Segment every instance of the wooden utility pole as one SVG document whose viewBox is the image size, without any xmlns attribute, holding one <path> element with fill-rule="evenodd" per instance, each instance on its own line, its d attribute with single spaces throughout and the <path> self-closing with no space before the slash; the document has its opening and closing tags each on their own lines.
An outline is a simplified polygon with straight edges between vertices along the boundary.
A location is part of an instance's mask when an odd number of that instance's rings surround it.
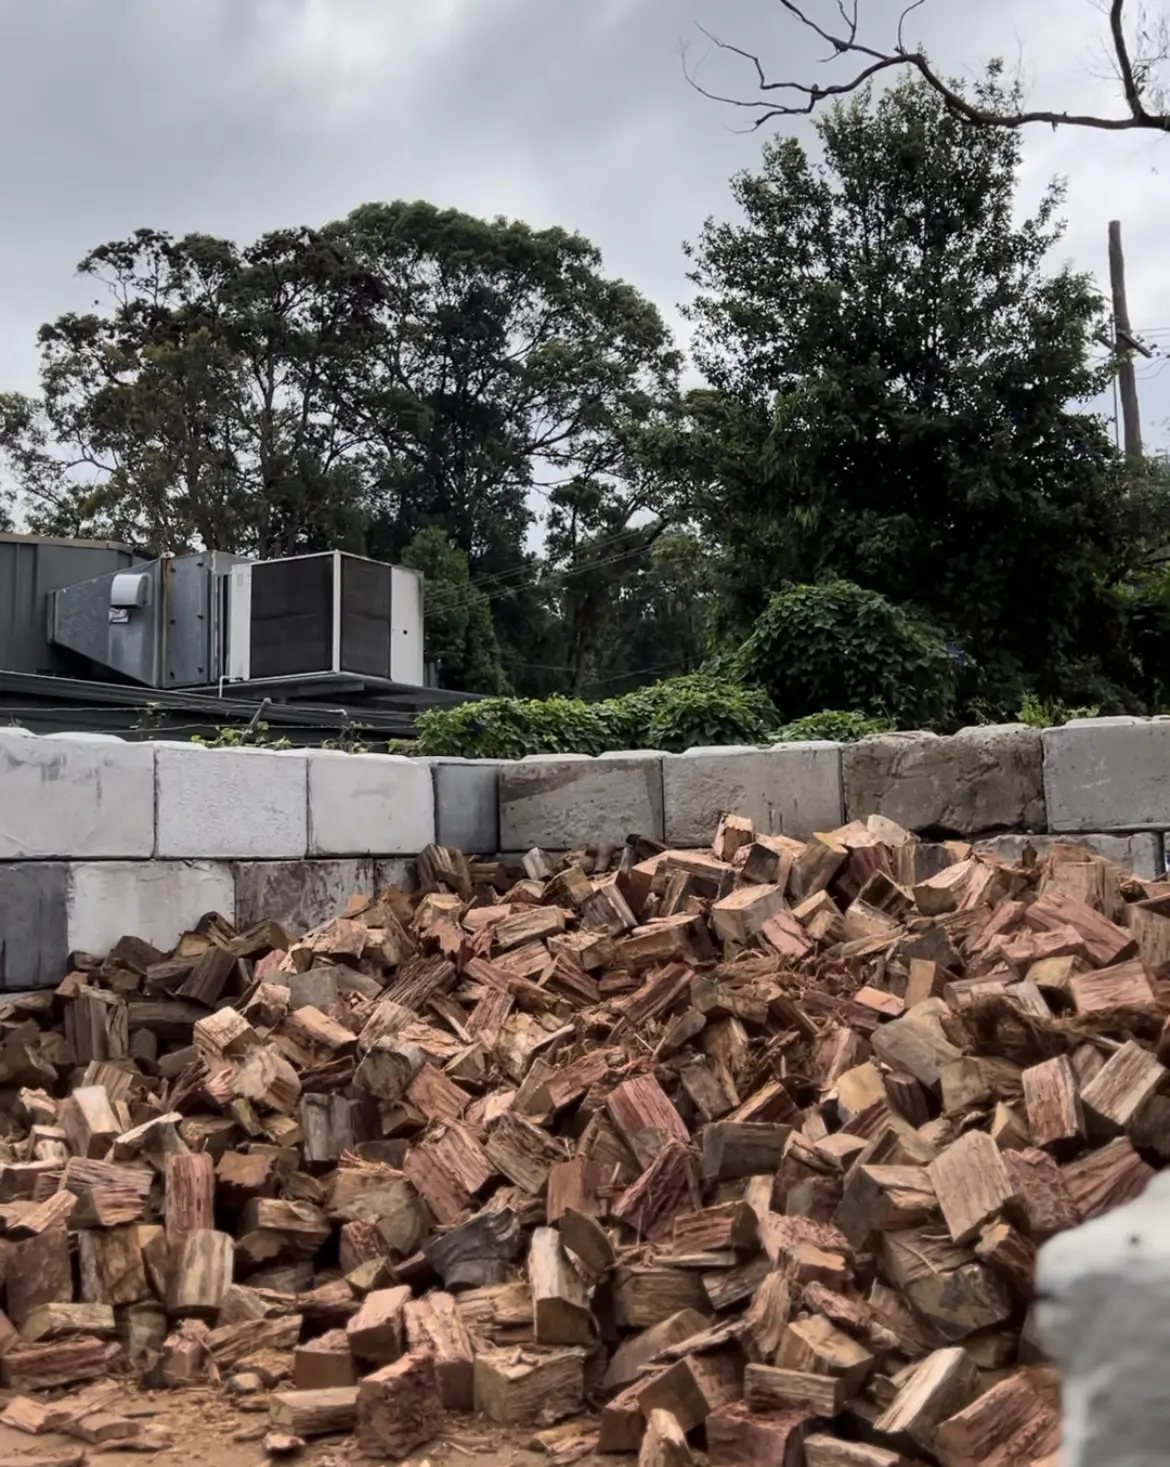
<svg viewBox="0 0 1170 1467">
<path fill-rule="evenodd" d="M 1133 359 L 1134 352 L 1142 349 L 1132 336 L 1126 295 L 1125 270 L 1120 221 L 1111 221 L 1108 226 L 1110 274 L 1113 306 L 1113 340 L 1123 424 L 1125 455 L 1130 458 L 1141 458 L 1142 444 L 1136 376 Z"/>
</svg>

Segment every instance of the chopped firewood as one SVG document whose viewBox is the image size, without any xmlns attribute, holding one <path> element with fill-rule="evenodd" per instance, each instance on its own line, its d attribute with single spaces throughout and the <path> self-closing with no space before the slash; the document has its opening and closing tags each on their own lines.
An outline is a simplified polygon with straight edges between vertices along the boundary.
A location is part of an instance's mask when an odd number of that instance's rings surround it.
<svg viewBox="0 0 1170 1467">
<path fill-rule="evenodd" d="M 301 1391 L 353 1386 L 357 1384 L 357 1367 L 350 1351 L 346 1333 L 342 1330 L 335 1330 L 295 1347 L 293 1357 L 292 1382 L 295 1389 Z"/>
<path fill-rule="evenodd" d="M 407 1285 L 392 1288 L 376 1290 L 367 1295 L 359 1311 L 347 1323 L 346 1332 L 352 1354 L 357 1358 L 380 1364 L 395 1362 L 403 1352 L 406 1342 L 404 1310 L 413 1293 Z"/>
<path fill-rule="evenodd" d="M 306 1439 L 352 1432 L 356 1424 L 358 1387 L 354 1385 L 311 1390 L 293 1390 L 274 1393 L 269 1399 L 269 1419 L 271 1426 Z"/>
<path fill-rule="evenodd" d="M 363 1378 L 358 1387 L 356 1438 L 359 1449 L 367 1456 L 400 1459 L 438 1434 L 441 1425 L 442 1407 L 434 1359 L 428 1352 L 411 1353 Z"/>
<path fill-rule="evenodd" d="M 671 1139 L 687 1143 L 691 1137 L 676 1110 L 652 1076 L 642 1076 L 626 1081 L 614 1090 L 608 1100 L 608 1108 L 612 1119 L 643 1168 L 648 1167 L 666 1142 Z"/>
<path fill-rule="evenodd" d="M 434 1359 L 440 1397 L 444 1410 L 469 1411 L 473 1408 L 473 1374 L 474 1350 L 471 1337 L 460 1315 L 454 1298 L 450 1294 L 435 1291 L 421 1299 L 408 1301 L 404 1309 L 407 1343 L 411 1352 L 428 1352 Z"/>
<path fill-rule="evenodd" d="M 944 1467 L 1013 1467 L 1019 1463 L 1033 1462 L 1057 1450 L 1060 1438 L 1059 1414 L 1050 1399 L 1035 1386 L 1025 1370 L 998 1382 L 973 1402 L 943 1420 L 934 1435 L 933 1449 Z"/>
<path fill-rule="evenodd" d="M 977 1394 L 979 1378 L 976 1366 L 964 1349 L 956 1347 L 936 1351 L 913 1367 L 912 1372 L 892 1403 L 874 1423 L 875 1430 L 894 1441 L 903 1438 L 919 1448 L 930 1452 L 938 1425 L 968 1404 Z"/>
<path fill-rule="evenodd" d="M 927 1168 L 927 1173 L 953 1240 L 958 1244 L 972 1240 L 986 1223 L 996 1217 L 1015 1196 L 1000 1150 L 986 1133 L 970 1130 L 938 1156 Z"/>
<path fill-rule="evenodd" d="M 100 1303 L 50 1303 L 40 1306 L 32 1312 L 21 1327 L 20 1335 L 27 1344 L 49 1342 L 80 1335 L 109 1339 L 114 1337 L 116 1330 L 114 1310 L 110 1304 L 101 1302 Z"/>
<path fill-rule="evenodd" d="M 73 1154 L 96 1159 L 103 1158 L 124 1128 L 113 1110 L 104 1086 L 83 1086 L 74 1090 L 59 1110 L 59 1124 L 66 1135 Z"/>
<path fill-rule="evenodd" d="M 615 1319 L 620 1326 L 630 1329 L 646 1329 L 683 1310 L 695 1310 L 703 1314 L 710 1314 L 710 1302 L 700 1277 L 693 1270 L 649 1265 L 631 1265 L 617 1268 L 614 1275 L 613 1294 Z"/>
<path fill-rule="evenodd" d="M 802 1467 L 802 1448 L 809 1425 L 808 1413 L 796 1412 L 755 1413 L 744 1402 L 737 1402 L 713 1414 L 706 1422 L 706 1433 L 710 1460 L 726 1467 Z"/>
<path fill-rule="evenodd" d="M 564 1148 L 539 1127 L 507 1112 L 495 1124 L 483 1148 L 491 1163 L 510 1181 L 532 1195 L 537 1195 L 545 1188 L 551 1167 L 565 1158 Z"/>
<path fill-rule="evenodd" d="M 840 1377 L 782 1369 L 763 1364 L 748 1364 L 744 1377 L 744 1399 L 753 1410 L 766 1411 L 800 1410 L 819 1417 L 832 1418 L 840 1412 L 845 1402 L 845 1382 Z"/>
<path fill-rule="evenodd" d="M 1138 959 L 1072 977 L 1067 986 L 1079 1017 L 1105 1023 L 1122 1024 L 1133 1021 L 1160 1024 L 1160 1010 L 1144 963 Z"/>
<path fill-rule="evenodd" d="M 13 1246 L 6 1257 L 7 1314 L 19 1329 L 38 1306 L 50 1303 L 67 1303 L 73 1300 L 73 1283 L 68 1234 L 62 1225 L 53 1225 L 39 1234 Z"/>
<path fill-rule="evenodd" d="M 84 1337 L 53 1344 L 40 1344 L 6 1351 L 0 1359 L 0 1371 L 5 1387 L 20 1392 L 44 1390 L 104 1377 L 108 1371 L 108 1346 L 98 1339 Z"/>
<path fill-rule="evenodd" d="M 723 1203 L 706 1209 L 675 1216 L 673 1223 L 672 1241 L 676 1251 L 700 1251 L 726 1249 L 753 1251 L 759 1246 L 759 1230 L 755 1213 L 744 1201 Z"/>
<path fill-rule="evenodd" d="M 790 1127 L 775 1124 L 720 1121 L 705 1126 L 702 1131 L 703 1175 L 708 1182 L 729 1180 L 777 1172 L 782 1161 Z"/>
<path fill-rule="evenodd" d="M 744 1363 L 740 1351 L 732 1346 L 721 1350 L 690 1353 L 670 1363 L 664 1370 L 649 1377 L 636 1392 L 636 1398 L 644 1418 L 653 1410 L 668 1410 L 675 1418 L 685 1433 L 702 1424 L 715 1411 L 741 1398 L 743 1391 Z"/>
<path fill-rule="evenodd" d="M 913 1467 L 912 1463 L 898 1452 L 865 1443 L 841 1440 L 827 1435 L 813 1434 L 806 1438 L 804 1444 L 804 1467 Z"/>
<path fill-rule="evenodd" d="M 697 1208 L 701 1195 L 698 1158 L 692 1148 L 672 1138 L 663 1145 L 649 1166 L 622 1194 L 611 1209 L 613 1216 L 641 1235 L 654 1240 L 669 1236 L 676 1214 Z"/>
<path fill-rule="evenodd" d="M 528 1262 L 528 1275 L 533 1298 L 535 1339 L 541 1345 L 591 1345 L 596 1335 L 594 1322 L 586 1301 L 584 1283 L 563 1249 L 560 1235 L 555 1228 L 544 1227 L 533 1230 Z"/>
<path fill-rule="evenodd" d="M 215 1164 L 208 1153 L 171 1154 L 166 1160 L 166 1234 L 169 1245 L 174 1246 L 188 1233 L 198 1229 L 213 1229 L 214 1222 Z"/>
<path fill-rule="evenodd" d="M 1101 1215 L 1141 1195 L 1154 1174 L 1153 1169 L 1138 1156 L 1128 1137 L 1120 1137 L 1100 1149 L 1065 1165 L 1061 1170 L 1063 1181 L 1077 1217 L 1082 1222 Z"/>
<path fill-rule="evenodd" d="M 551 1424 L 582 1410 L 584 1387 L 584 1351 L 576 1348 L 546 1349 L 514 1349 L 478 1351 L 474 1366 L 474 1409 L 501 1426 L 534 1422 Z"/>
<path fill-rule="evenodd" d="M 232 1282 L 234 1255 L 233 1239 L 228 1235 L 211 1229 L 201 1229 L 187 1235 L 173 1248 L 167 1303 L 168 1311 L 173 1317 L 195 1316 L 205 1318 L 214 1317 L 220 1307 L 226 1290 Z M 136 1297 L 143 1298 L 147 1292 L 144 1288 Z"/>
<path fill-rule="evenodd" d="M 602 1227 L 594 1218 L 567 1206 L 560 1214 L 558 1224 L 562 1244 L 594 1275 L 604 1274 L 613 1266 L 616 1257 L 612 1242 Z"/>
<path fill-rule="evenodd" d="M 686 1434 L 675 1415 L 670 1410 L 655 1408 L 649 1412 L 639 1454 L 638 1467 L 692 1467 L 693 1457 L 686 1439 Z"/>
<path fill-rule="evenodd" d="M 984 1228 L 974 1249 L 976 1255 L 1006 1279 L 1021 1297 L 1026 1299 L 1031 1298 L 1036 1251 L 1034 1243 L 1005 1221 Z"/>
<path fill-rule="evenodd" d="M 1139 1113 L 1160 1088 L 1167 1075 L 1166 1068 L 1147 1050 L 1131 1040 L 1118 1049 L 1082 1090 L 1080 1098 L 1092 1130 L 1104 1139 L 1132 1129 Z"/>
<path fill-rule="evenodd" d="M 807 1319 L 794 1321 L 786 1327 L 775 1360 L 775 1365 L 788 1370 L 841 1377 L 846 1395 L 853 1395 L 862 1385 L 876 1362 L 876 1357 L 871 1351 L 822 1316 L 813 1316 Z"/>
<path fill-rule="evenodd" d="M 1060 1056 L 1024 1070 L 1021 1077 L 1030 1133 L 1035 1146 L 1056 1151 L 1074 1149 L 1084 1134 L 1084 1116 L 1075 1076 L 1067 1057 Z"/>
</svg>

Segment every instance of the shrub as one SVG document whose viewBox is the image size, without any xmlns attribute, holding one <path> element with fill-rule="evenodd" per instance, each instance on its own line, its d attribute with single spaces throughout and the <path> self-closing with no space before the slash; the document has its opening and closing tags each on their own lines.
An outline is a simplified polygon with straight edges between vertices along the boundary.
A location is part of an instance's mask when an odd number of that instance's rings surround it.
<svg viewBox="0 0 1170 1467">
<path fill-rule="evenodd" d="M 702 673 L 693 673 L 640 689 L 613 700 L 608 706 L 626 741 L 614 747 L 647 748 L 679 752 L 691 747 L 765 743 L 778 716 L 766 692 Z"/>
<path fill-rule="evenodd" d="M 893 721 L 884 717 L 871 717 L 861 712 L 823 711 L 796 720 L 771 733 L 771 742 L 795 742 L 824 740 L 844 743 L 856 741 L 868 735 L 892 731 L 895 726 Z"/>
<path fill-rule="evenodd" d="M 678 751 L 694 746 L 765 742 L 778 717 L 766 693 L 700 673 L 661 682 L 605 702 L 591 703 L 560 697 L 537 700 L 493 698 L 448 709 L 433 709 L 419 716 L 413 750 L 417 755 L 483 758 L 519 758 L 532 753 L 579 753 L 595 755 L 608 750 L 650 748 Z"/>
<path fill-rule="evenodd" d="M 800 719 L 824 709 L 852 707 L 895 720 L 902 727 L 922 727 L 947 721 L 954 709 L 955 665 L 942 633 L 918 615 L 852 583 L 836 580 L 816 584 L 790 586 L 773 595 L 739 652 L 737 662 L 744 682 L 764 687 L 787 719 Z"/>
</svg>

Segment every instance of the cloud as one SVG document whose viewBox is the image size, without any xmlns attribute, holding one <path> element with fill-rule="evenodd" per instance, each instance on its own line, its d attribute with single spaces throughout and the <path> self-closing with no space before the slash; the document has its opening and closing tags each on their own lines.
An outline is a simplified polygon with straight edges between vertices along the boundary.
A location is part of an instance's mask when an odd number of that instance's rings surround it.
<svg viewBox="0 0 1170 1467">
<path fill-rule="evenodd" d="M 690 36 L 692 62 L 704 59 L 696 21 L 763 54 L 771 67 L 807 76 L 818 66 L 818 46 L 768 0 L 280 0 L 0 0 L 0 122 L 7 140 L 0 284 L 0 383 L 34 386 L 36 325 L 92 295 L 71 271 L 91 246 L 144 225 L 247 237 L 274 226 L 335 218 L 364 200 L 408 197 L 580 229 L 602 247 L 608 269 L 634 282 L 670 313 L 687 291 L 681 245 L 708 215 L 728 212 L 728 175 L 755 162 L 761 139 L 739 131 L 745 119 L 700 97 L 685 81 L 678 43 Z M 1160 268 L 1166 139 L 1034 130 L 1027 134 L 1027 187 L 1036 192 L 1054 171 L 1069 178 L 1067 253 L 1079 266 L 1104 275 L 1107 219 L 1124 220 L 1134 323 L 1170 327 L 1170 287 Z M 972 74 L 993 51 L 1020 65 L 1035 102 L 1109 104 L 1115 95 L 1102 70 L 1101 19 L 1089 0 L 1053 7 L 1041 0 L 927 1 L 919 33 L 948 72 Z M 703 61 L 705 83 L 744 91 L 750 75 L 718 54 Z M 1148 423 L 1170 416 L 1169 373 L 1143 384 Z M 876 37 L 890 36 L 896 10 L 881 0 L 868 5 Z"/>
</svg>

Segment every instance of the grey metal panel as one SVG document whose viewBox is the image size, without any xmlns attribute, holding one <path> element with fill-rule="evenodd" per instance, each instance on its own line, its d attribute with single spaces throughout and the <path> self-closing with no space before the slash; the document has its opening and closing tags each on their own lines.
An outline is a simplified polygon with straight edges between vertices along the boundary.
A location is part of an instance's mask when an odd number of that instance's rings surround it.
<svg viewBox="0 0 1170 1467">
<path fill-rule="evenodd" d="M 164 599 L 161 609 L 164 655 L 163 686 L 176 688 L 212 685 L 227 670 L 222 664 L 223 642 L 221 619 L 223 608 L 223 578 L 240 557 L 217 552 L 205 552 L 164 561 L 163 581 Z"/>
<path fill-rule="evenodd" d="M 104 542 L 90 542 L 1 534 L 0 539 L 0 669 L 17 672 L 64 675 L 77 674 L 80 669 L 75 658 L 51 644 L 48 638 L 48 597 L 51 592 L 84 580 L 132 567 L 138 558 L 127 548 Z"/>
<path fill-rule="evenodd" d="M 110 598 L 114 575 L 103 576 L 59 589 L 51 595 L 51 636 L 56 643 L 143 685 L 156 688 L 162 686 L 163 605 L 162 562 L 156 561 L 134 568 L 149 579 L 149 593 L 144 605 L 114 610 Z"/>
</svg>

